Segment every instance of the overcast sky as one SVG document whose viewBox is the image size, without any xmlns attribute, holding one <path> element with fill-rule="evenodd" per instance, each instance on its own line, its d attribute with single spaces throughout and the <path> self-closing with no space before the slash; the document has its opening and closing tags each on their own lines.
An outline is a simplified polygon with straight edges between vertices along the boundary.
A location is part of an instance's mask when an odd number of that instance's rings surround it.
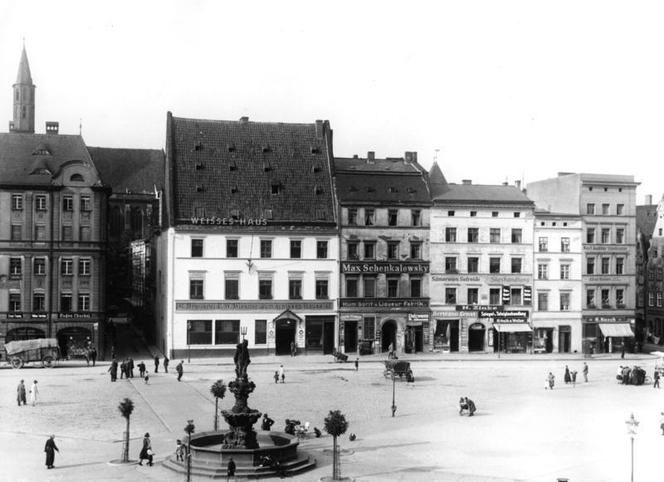
<svg viewBox="0 0 664 482">
<path fill-rule="evenodd" d="M 377 156 L 397 156 L 408 150 L 417 150 L 420 162 L 429 169 L 438 148 L 438 162 L 449 182 L 501 183 L 523 178 L 527 182 L 555 176 L 558 171 L 633 174 L 640 183 L 638 202 L 648 193 L 659 199 L 664 191 L 663 163 L 664 155 L 664 2 L 655 1 L 461 1 L 451 2 L 179 1 L 0 1 L 0 111 L 8 122 L 12 115 L 11 87 L 15 80 L 24 37 L 37 94 L 37 132 L 43 132 L 45 120 L 58 120 L 61 133 L 79 133 L 79 118 L 86 143 L 90 146 L 164 148 L 166 111 L 185 118 L 236 119 L 244 115 L 258 121 L 308 122 L 329 118 L 334 132 L 335 155 L 346 156 L 375 151 Z"/>
</svg>

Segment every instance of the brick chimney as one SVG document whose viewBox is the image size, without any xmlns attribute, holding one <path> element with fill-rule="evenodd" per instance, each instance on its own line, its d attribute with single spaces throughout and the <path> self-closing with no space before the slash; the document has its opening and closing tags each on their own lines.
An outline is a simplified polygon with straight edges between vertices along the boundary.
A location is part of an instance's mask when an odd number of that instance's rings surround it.
<svg viewBox="0 0 664 482">
<path fill-rule="evenodd" d="M 463 179 L 462 182 L 463 185 L 472 185 L 472 180 L 468 179 Z"/>
<path fill-rule="evenodd" d="M 239 120 L 240 123 L 248 123 L 249 121 L 249 117 L 247 116 L 242 116 Z"/>
<path fill-rule="evenodd" d="M 324 127 L 323 120 L 316 120 L 315 123 L 315 132 L 316 138 L 322 138 L 324 133 Z"/>
<path fill-rule="evenodd" d="M 647 205 L 651 205 L 652 203 L 652 194 L 649 194 L 645 196 L 645 204 Z"/>
<path fill-rule="evenodd" d="M 521 180 L 516 180 L 515 183 L 515 185 L 520 191 L 521 187 Z"/>
<path fill-rule="evenodd" d="M 370 164 L 374 164 L 375 162 L 375 152 L 373 151 L 368 151 L 367 154 L 367 163 Z"/>
</svg>

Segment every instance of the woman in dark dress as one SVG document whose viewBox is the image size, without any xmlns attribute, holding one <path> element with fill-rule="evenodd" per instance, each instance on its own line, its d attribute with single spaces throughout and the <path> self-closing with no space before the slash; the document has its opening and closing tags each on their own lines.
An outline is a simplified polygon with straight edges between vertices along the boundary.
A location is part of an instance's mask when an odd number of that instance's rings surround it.
<svg viewBox="0 0 664 482">
<path fill-rule="evenodd" d="M 148 460 L 148 465 L 151 466 L 153 465 L 153 457 L 151 448 L 151 444 L 150 437 L 149 433 L 146 433 L 143 440 L 143 445 L 141 451 L 139 455 L 139 465 L 143 465 L 142 462 L 144 459 Z"/>
<path fill-rule="evenodd" d="M 565 367 L 564 378 L 564 382 L 567 384 L 571 382 L 571 377 L 569 369 L 567 365 Z"/>
<path fill-rule="evenodd" d="M 54 463 L 55 451 L 59 451 L 54 441 L 54 435 L 52 434 L 45 444 L 46 462 L 47 469 L 51 469 L 54 467 Z"/>
</svg>

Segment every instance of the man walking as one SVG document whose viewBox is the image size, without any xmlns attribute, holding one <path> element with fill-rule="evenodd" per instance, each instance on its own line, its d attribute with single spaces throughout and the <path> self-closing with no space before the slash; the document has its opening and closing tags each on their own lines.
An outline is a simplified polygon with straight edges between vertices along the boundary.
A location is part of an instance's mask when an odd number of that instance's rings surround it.
<svg viewBox="0 0 664 482">
<path fill-rule="evenodd" d="M 89 355 L 92 362 L 94 368 L 96 365 L 97 353 L 95 348 L 93 346 L 90 351 L 90 355 Z"/>
<path fill-rule="evenodd" d="M 660 374 L 658 370 L 655 370 L 654 373 L 654 379 L 653 388 L 660 388 L 659 382 L 660 378 Z"/>
<path fill-rule="evenodd" d="M 236 465 L 232 457 L 231 456 L 227 465 L 227 482 L 230 481 L 231 477 L 235 478 Z"/>
<path fill-rule="evenodd" d="M 284 369 L 283 364 L 281 364 L 279 370 L 279 378 L 280 378 L 282 383 L 285 383 L 285 373 Z"/>
<path fill-rule="evenodd" d="M 588 370 L 589 372 L 588 366 L 586 362 L 584 362 L 583 370 L 582 370 L 584 378 L 584 382 L 588 382 Z"/>
<path fill-rule="evenodd" d="M 134 363 L 133 358 L 130 357 L 128 360 L 127 365 L 127 377 L 130 378 L 134 378 L 134 371 L 133 373 L 134 367 Z"/>
<path fill-rule="evenodd" d="M 154 358 L 155 369 L 155 373 L 158 373 L 159 363 L 159 357 L 157 354 Z"/>
<path fill-rule="evenodd" d="M 117 379 L 117 377 L 118 363 L 116 359 L 113 359 L 109 368 L 108 370 L 109 374 L 110 372 L 111 382 L 115 382 Z"/>
<path fill-rule="evenodd" d="M 183 373 L 183 359 L 176 367 L 177 377 L 177 381 L 181 381 L 181 380 Z"/>
<path fill-rule="evenodd" d="M 358 371 L 359 369 L 359 357 L 357 357 L 354 363 L 355 365 L 355 370 Z"/>
<path fill-rule="evenodd" d="M 164 356 L 163 365 L 165 373 L 168 373 L 169 359 L 167 356 Z"/>
<path fill-rule="evenodd" d="M 46 454 L 46 464 L 48 470 L 54 468 L 54 463 L 55 451 L 59 451 L 54 441 L 54 435 L 51 435 L 49 439 L 46 442 L 44 451 Z"/>
<path fill-rule="evenodd" d="M 21 406 L 21 401 L 25 406 L 26 404 L 26 389 L 23 378 L 19 384 L 17 388 L 17 398 L 18 406 Z"/>
</svg>

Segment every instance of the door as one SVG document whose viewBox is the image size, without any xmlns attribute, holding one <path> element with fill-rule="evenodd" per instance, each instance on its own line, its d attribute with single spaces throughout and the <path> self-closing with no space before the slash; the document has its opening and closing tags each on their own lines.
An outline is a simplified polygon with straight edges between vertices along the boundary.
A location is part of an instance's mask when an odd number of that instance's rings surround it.
<svg viewBox="0 0 664 482">
<path fill-rule="evenodd" d="M 475 323 L 469 327 L 468 332 L 468 347 L 469 351 L 484 351 L 485 339 L 485 330 L 484 326 L 480 323 Z"/>
<path fill-rule="evenodd" d="M 570 353 L 571 337 L 571 327 L 567 326 L 560 326 L 559 331 L 559 353 Z"/>
<path fill-rule="evenodd" d="M 357 345 L 358 341 L 357 332 L 357 328 L 358 324 L 357 321 L 344 321 L 344 353 L 352 353 L 357 351 Z"/>
<path fill-rule="evenodd" d="M 381 351 L 386 352 L 389 350 L 390 344 L 396 352 L 396 322 L 393 320 L 388 320 L 382 325 L 381 330 Z"/>
<path fill-rule="evenodd" d="M 295 334 L 296 320 L 290 319 L 283 319 L 275 321 L 275 355 L 290 355 L 291 342 L 295 343 Z"/>
<path fill-rule="evenodd" d="M 323 354 L 329 354 L 333 353 L 334 349 L 335 329 L 335 324 L 333 320 L 331 321 L 325 321 L 323 325 Z"/>
</svg>

